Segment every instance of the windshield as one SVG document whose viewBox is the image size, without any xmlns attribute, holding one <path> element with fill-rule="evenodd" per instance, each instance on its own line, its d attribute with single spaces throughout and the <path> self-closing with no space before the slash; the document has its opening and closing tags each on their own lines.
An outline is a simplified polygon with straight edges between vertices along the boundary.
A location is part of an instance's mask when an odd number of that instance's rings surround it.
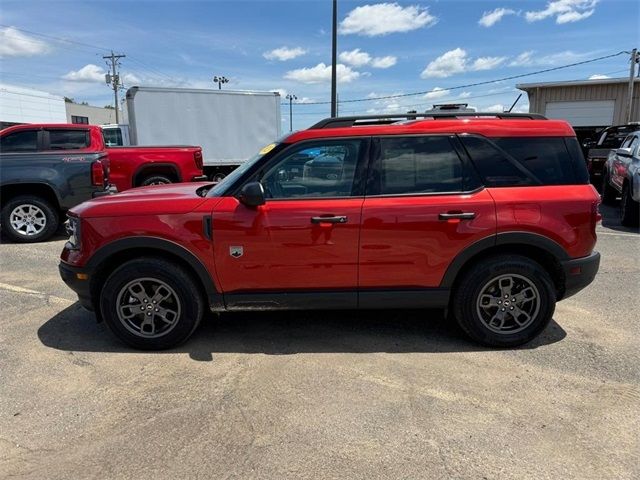
<svg viewBox="0 0 640 480">
<path fill-rule="evenodd" d="M 273 150 L 280 144 L 276 143 L 273 143 L 266 146 L 255 155 L 243 163 L 218 183 L 208 192 L 207 196 L 213 197 L 223 195 L 227 188 L 232 184 L 255 164 L 267 154 Z"/>
</svg>

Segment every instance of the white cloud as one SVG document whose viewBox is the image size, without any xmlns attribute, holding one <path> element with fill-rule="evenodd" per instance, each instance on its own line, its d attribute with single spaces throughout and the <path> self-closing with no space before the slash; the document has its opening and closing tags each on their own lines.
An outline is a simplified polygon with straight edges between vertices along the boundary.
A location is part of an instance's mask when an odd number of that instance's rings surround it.
<svg viewBox="0 0 640 480">
<path fill-rule="evenodd" d="M 62 79 L 75 82 L 92 83 L 105 83 L 105 78 L 106 70 L 101 67 L 94 64 L 88 64 L 78 70 L 74 71 L 73 70 L 62 76 Z M 134 74 L 130 73 L 121 74 L 121 79 L 124 84 L 128 86 L 141 84 L 142 80 Z"/>
<path fill-rule="evenodd" d="M 532 64 L 533 60 L 532 56 L 535 52 L 531 50 L 532 51 L 526 51 L 521 53 L 513 60 L 509 64 L 509 66 L 527 66 Z"/>
<path fill-rule="evenodd" d="M 358 47 L 355 50 L 342 52 L 339 55 L 339 60 L 349 65 L 356 67 L 360 67 L 366 65 L 370 63 L 372 59 L 370 55 L 366 52 L 361 51 Z"/>
<path fill-rule="evenodd" d="M 306 104 L 315 102 L 316 101 L 312 98 L 306 97 L 302 97 L 297 100 L 296 103 L 301 104 Z"/>
<path fill-rule="evenodd" d="M 403 7 L 396 3 L 380 3 L 378 4 L 360 6 L 350 11 L 340 23 L 339 30 L 340 34 L 356 34 L 370 37 L 400 32 L 406 32 L 425 27 L 429 27 L 437 23 L 438 18 L 430 14 L 428 8 L 416 5 Z"/>
<path fill-rule="evenodd" d="M 478 22 L 480 25 L 488 28 L 499 22 L 504 16 L 516 14 L 515 10 L 504 8 L 497 8 L 491 11 L 485 11 L 482 16 Z"/>
<path fill-rule="evenodd" d="M 528 22 L 533 22 L 543 20 L 554 16 L 557 24 L 561 24 L 579 21 L 590 17 L 595 11 L 595 7 L 599 0 L 552 0 L 547 2 L 546 9 L 535 11 L 527 11 L 524 16 Z"/>
<path fill-rule="evenodd" d="M 471 92 L 467 92 L 465 91 L 461 93 L 460 92 L 459 98 L 463 99 L 466 98 L 470 97 L 472 95 Z"/>
<path fill-rule="evenodd" d="M 508 64 L 511 66 L 551 66 L 562 65 L 577 62 L 591 55 L 594 52 L 578 53 L 568 50 L 546 55 L 535 55 L 536 51 L 530 50 L 532 51 L 526 51 L 520 54 Z"/>
<path fill-rule="evenodd" d="M 503 113 L 506 107 L 502 104 L 495 104 L 481 109 L 481 111 L 486 112 L 499 113 Z"/>
<path fill-rule="evenodd" d="M 304 68 L 288 71 L 284 77 L 286 79 L 308 84 L 313 84 L 329 82 L 331 79 L 331 65 L 325 65 L 324 63 L 320 63 L 313 67 Z M 336 74 L 338 83 L 348 83 L 360 77 L 361 73 L 353 70 L 349 67 L 343 64 L 337 64 Z"/>
<path fill-rule="evenodd" d="M 593 75 L 592 75 L 587 79 L 592 80 L 599 80 L 612 78 L 607 75 L 599 74 L 595 74 Z"/>
<path fill-rule="evenodd" d="M 449 90 L 438 87 L 434 87 L 431 91 L 424 95 L 424 98 L 432 100 L 433 99 L 439 99 L 447 96 L 451 93 L 450 92 Z"/>
<path fill-rule="evenodd" d="M 372 67 L 377 68 L 384 69 L 389 68 L 393 66 L 397 63 L 397 58 L 394 56 L 386 56 L 382 57 L 377 57 L 372 60 L 371 65 Z"/>
<path fill-rule="evenodd" d="M 44 54 L 48 53 L 51 49 L 49 45 L 43 41 L 34 37 L 27 35 L 12 27 L 0 28 L 0 58 L 5 57 L 27 57 Z"/>
<path fill-rule="evenodd" d="M 277 48 L 268 52 L 263 52 L 263 57 L 269 60 L 287 61 L 301 56 L 307 53 L 307 50 L 300 47 L 290 48 L 283 46 L 284 47 Z"/>
<path fill-rule="evenodd" d="M 466 51 L 460 48 L 456 48 L 445 53 L 429 63 L 421 74 L 421 78 L 445 78 L 455 74 L 464 72 L 466 69 L 467 56 Z"/>
<path fill-rule="evenodd" d="M 479 57 L 472 63 L 471 70 L 479 71 L 490 70 L 495 68 L 500 65 L 505 61 L 507 57 Z"/>
<path fill-rule="evenodd" d="M 280 88 L 275 88 L 268 91 L 277 92 L 280 96 L 280 97 L 284 99 L 287 95 L 288 91 L 286 89 Z"/>
<path fill-rule="evenodd" d="M 355 50 L 341 52 L 338 57 L 340 61 L 357 68 L 367 65 L 370 65 L 375 68 L 386 69 L 396 64 L 397 58 L 394 56 L 377 57 L 373 58 L 369 53 L 362 51 L 358 48 L 354 49 Z"/>
</svg>

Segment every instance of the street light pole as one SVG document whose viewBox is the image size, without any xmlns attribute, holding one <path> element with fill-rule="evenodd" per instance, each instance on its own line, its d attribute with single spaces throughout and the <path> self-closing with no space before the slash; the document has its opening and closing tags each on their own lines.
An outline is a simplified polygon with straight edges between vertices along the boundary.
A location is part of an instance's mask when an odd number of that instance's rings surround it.
<svg viewBox="0 0 640 480">
<path fill-rule="evenodd" d="M 337 117 L 337 0 L 333 0 L 332 27 L 332 66 L 331 89 L 331 117 Z"/>
<path fill-rule="evenodd" d="M 290 120 L 290 131 L 292 131 L 292 104 L 293 100 L 297 100 L 297 96 L 293 94 L 287 94 L 287 95 L 285 98 L 289 100 Z"/>
<path fill-rule="evenodd" d="M 221 85 L 224 83 L 228 83 L 229 81 L 226 77 L 222 76 L 214 76 L 213 78 L 213 82 L 218 84 L 219 90 L 221 90 Z"/>
<path fill-rule="evenodd" d="M 630 66 L 630 71 L 628 89 L 628 97 L 627 120 L 627 124 L 632 121 L 633 97 L 634 85 L 635 67 L 638 60 L 638 52 L 636 48 L 634 48 L 631 53 Z"/>
</svg>

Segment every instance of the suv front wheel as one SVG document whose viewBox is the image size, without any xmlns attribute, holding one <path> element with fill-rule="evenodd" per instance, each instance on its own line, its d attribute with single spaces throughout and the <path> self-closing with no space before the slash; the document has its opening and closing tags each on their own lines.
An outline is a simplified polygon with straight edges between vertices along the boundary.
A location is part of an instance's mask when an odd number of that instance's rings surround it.
<svg viewBox="0 0 640 480">
<path fill-rule="evenodd" d="M 555 308 L 556 296 L 552 281 L 548 274 L 538 263 L 519 255 L 504 255 L 487 258 L 477 263 L 466 273 L 457 287 L 453 299 L 453 313 L 461 328 L 473 339 L 482 344 L 493 347 L 511 347 L 527 343 L 543 331 L 551 320 Z"/>
<path fill-rule="evenodd" d="M 184 342 L 196 329 L 203 315 L 204 303 L 198 287 L 188 272 L 178 265 L 158 258 L 142 258 L 127 262 L 116 269 L 108 278 L 104 284 L 100 295 L 100 309 L 105 322 L 112 332 L 121 340 L 132 347 L 147 350 L 158 350 L 170 348 Z"/>
</svg>

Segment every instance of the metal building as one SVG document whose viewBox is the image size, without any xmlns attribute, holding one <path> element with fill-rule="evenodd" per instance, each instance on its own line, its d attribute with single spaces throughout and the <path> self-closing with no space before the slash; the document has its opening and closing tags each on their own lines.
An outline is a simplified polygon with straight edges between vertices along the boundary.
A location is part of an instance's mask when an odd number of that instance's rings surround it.
<svg viewBox="0 0 640 480">
<path fill-rule="evenodd" d="M 518 84 L 517 88 L 526 92 L 529 98 L 529 112 L 534 113 L 539 113 L 554 119 L 565 119 L 575 127 L 595 128 L 627 124 L 627 118 L 629 78 L 623 78 L 557 82 Z M 631 121 L 640 121 L 640 78 L 635 78 L 634 83 Z"/>
</svg>

